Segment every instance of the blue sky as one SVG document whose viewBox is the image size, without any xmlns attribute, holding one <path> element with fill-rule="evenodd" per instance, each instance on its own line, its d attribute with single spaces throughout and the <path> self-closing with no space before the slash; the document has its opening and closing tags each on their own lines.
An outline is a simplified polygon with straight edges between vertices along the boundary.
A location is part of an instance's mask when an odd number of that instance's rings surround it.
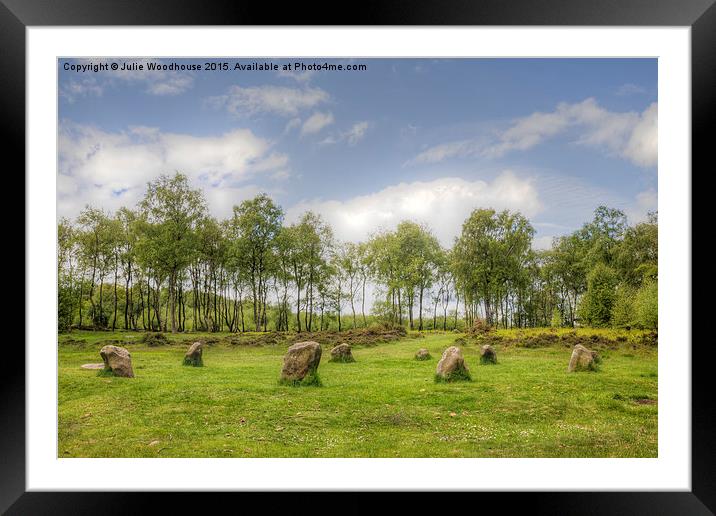
<svg viewBox="0 0 716 516">
<path fill-rule="evenodd" d="M 162 59 L 59 60 L 59 148 L 58 211 L 61 216 L 75 217 L 86 203 L 109 210 L 137 204 L 147 182 L 162 173 L 185 171 L 194 185 L 204 189 L 211 212 L 220 218 L 229 215 L 232 205 L 265 190 L 285 209 L 289 223 L 309 208 L 324 215 L 342 240 L 360 240 L 379 228 L 390 228 L 406 217 L 428 224 L 445 245 L 450 245 L 465 217 L 477 207 L 519 210 L 529 217 L 537 230 L 535 247 L 546 247 L 552 236 L 567 233 L 589 219 L 596 205 L 605 204 L 623 209 L 634 223 L 656 208 L 657 63 L 655 59 L 435 59 L 273 60 L 244 58 L 213 60 Z M 209 61 L 230 63 L 228 71 L 124 71 L 77 72 L 65 69 L 65 64 L 118 63 L 204 64 Z M 362 71 L 234 71 L 234 63 L 296 63 L 366 64 Z"/>
</svg>

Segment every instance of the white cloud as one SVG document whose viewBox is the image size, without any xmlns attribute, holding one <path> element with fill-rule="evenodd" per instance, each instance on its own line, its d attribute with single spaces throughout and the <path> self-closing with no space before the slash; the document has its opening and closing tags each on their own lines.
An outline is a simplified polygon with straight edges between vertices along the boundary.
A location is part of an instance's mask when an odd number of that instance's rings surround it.
<svg viewBox="0 0 716 516">
<path fill-rule="evenodd" d="M 459 141 L 449 142 L 433 146 L 422 152 L 412 159 L 405 163 L 406 165 L 424 163 L 434 163 L 455 157 L 465 157 L 475 154 L 479 151 L 479 147 L 474 141 L 468 140 L 461 140 Z"/>
<path fill-rule="evenodd" d="M 362 121 L 357 123 L 356 123 L 347 131 L 346 136 L 347 140 L 350 145 L 354 145 L 363 139 L 368 129 L 369 125 L 367 121 Z"/>
<path fill-rule="evenodd" d="M 78 80 L 71 79 L 67 81 L 63 81 L 59 88 L 59 96 L 63 98 L 70 103 L 74 103 L 77 98 L 87 96 L 102 96 L 103 92 L 103 87 L 98 82 L 95 77 L 88 77 Z"/>
<path fill-rule="evenodd" d="M 655 166 L 658 162 L 658 108 L 656 103 L 653 103 L 641 116 L 633 129 L 626 145 L 621 152 L 624 157 L 626 157 L 636 164 L 642 166 Z"/>
<path fill-rule="evenodd" d="M 415 137 L 420 127 L 416 125 L 411 124 L 407 124 L 405 127 L 401 128 L 400 132 L 401 138 L 408 139 Z"/>
<path fill-rule="evenodd" d="M 289 78 L 301 84 L 306 84 L 310 82 L 310 81 L 316 73 L 316 70 L 296 71 L 281 70 L 277 72 L 277 76 L 284 78 Z"/>
<path fill-rule="evenodd" d="M 132 127 L 120 132 L 106 132 L 90 126 L 64 122 L 60 126 L 59 152 L 58 201 L 61 215 L 74 216 L 88 203 L 111 211 L 123 205 L 133 207 L 143 194 L 147 183 L 161 174 L 169 174 L 179 171 L 186 174 L 195 187 L 201 187 L 208 197 L 227 202 L 237 188 L 247 188 L 240 184 L 256 174 L 287 174 L 288 157 L 272 150 L 272 142 L 259 138 L 248 129 L 237 129 L 218 136 L 196 136 L 173 133 L 164 133 L 155 128 Z M 209 207 L 220 211 L 227 207 L 222 204 Z"/>
<path fill-rule="evenodd" d="M 233 85 L 225 95 L 209 97 L 206 102 L 215 107 L 223 107 L 230 113 L 237 116 L 246 115 L 250 116 L 262 113 L 270 113 L 285 116 L 296 116 L 300 111 L 312 108 L 319 104 L 327 102 L 329 98 L 328 93 L 319 88 L 292 88 L 269 85 L 250 87 L 244 87 Z"/>
<path fill-rule="evenodd" d="M 484 149 L 483 154 L 492 157 L 498 157 L 512 150 L 527 150 L 541 143 L 546 139 L 564 131 L 568 127 L 570 119 L 566 104 L 560 104 L 554 113 L 543 113 L 537 112 L 518 120 L 509 128 L 501 133 L 498 138 L 498 142 Z"/>
<path fill-rule="evenodd" d="M 657 211 L 658 207 L 658 195 L 656 190 L 650 187 L 648 190 L 638 193 L 635 197 L 634 204 L 625 210 L 628 219 L 631 224 L 636 224 L 647 221 L 648 212 Z"/>
<path fill-rule="evenodd" d="M 343 131 L 328 136 L 319 143 L 324 144 L 334 144 L 345 141 L 351 146 L 355 145 L 364 138 L 370 126 L 368 121 L 355 122 L 347 131 Z"/>
<path fill-rule="evenodd" d="M 284 129 L 284 134 L 286 134 L 295 129 L 301 126 L 302 121 L 300 118 L 296 117 L 297 118 L 292 118 L 286 125 Z"/>
<path fill-rule="evenodd" d="M 541 236 L 539 237 L 535 237 L 532 242 L 532 249 L 537 250 L 544 250 L 551 249 L 552 247 L 553 236 Z"/>
<path fill-rule="evenodd" d="M 474 209 L 481 208 L 508 209 L 518 211 L 529 217 L 541 211 L 542 205 L 531 179 L 523 179 L 506 170 L 491 182 L 479 180 L 473 181 L 453 177 L 424 182 L 400 183 L 371 194 L 356 197 L 344 201 L 332 200 L 314 200 L 301 202 L 287 210 L 287 222 L 294 222 L 304 211 L 311 210 L 321 214 L 332 226 L 338 238 L 347 241 L 360 241 L 365 239 L 373 232 L 380 229 L 393 229 L 401 220 L 408 219 L 426 223 L 445 246 L 452 246 L 454 237 L 458 235 L 464 221 Z"/>
<path fill-rule="evenodd" d="M 213 216 L 221 220 L 231 217 L 234 205 L 239 205 L 242 201 L 253 198 L 266 190 L 253 185 L 248 185 L 241 187 L 203 188 L 203 193 L 210 211 Z"/>
<path fill-rule="evenodd" d="M 100 58 L 98 59 L 78 59 L 73 62 L 77 64 L 95 64 L 121 62 L 128 65 L 137 64 L 143 65 L 143 70 L 105 70 L 94 73 L 89 77 L 84 77 L 78 73 L 77 79 L 71 77 L 60 84 L 60 96 L 72 103 L 79 97 L 92 95 L 101 96 L 108 87 L 112 87 L 118 83 L 127 83 L 143 86 L 146 93 L 159 96 L 168 95 L 177 95 L 185 92 L 193 86 L 194 79 L 190 72 L 171 70 L 148 70 L 147 63 L 162 64 L 160 59 L 128 59 Z"/>
<path fill-rule="evenodd" d="M 140 64 L 144 65 L 145 70 L 110 70 L 106 72 L 100 72 L 105 74 L 113 80 L 131 82 L 144 84 L 146 92 L 153 95 L 178 95 L 190 89 L 193 85 L 194 78 L 191 72 L 186 71 L 166 70 L 148 70 L 147 65 L 151 63 L 158 64 L 163 64 L 162 60 L 158 59 L 138 59 L 134 60 L 121 60 L 128 64 Z M 106 59 L 106 61 L 112 61 L 112 59 Z"/>
<path fill-rule="evenodd" d="M 639 94 L 644 94 L 648 92 L 644 87 L 631 83 L 627 83 L 620 86 L 616 91 L 616 95 L 621 96 L 625 96 Z"/>
<path fill-rule="evenodd" d="M 320 145 L 329 145 L 338 143 L 338 139 L 333 135 L 329 135 L 319 142 Z"/>
<path fill-rule="evenodd" d="M 331 112 L 324 113 L 320 112 L 316 112 L 307 119 L 303 124 L 301 128 L 301 135 L 312 134 L 318 133 L 324 128 L 334 122 L 334 118 Z"/>
<path fill-rule="evenodd" d="M 657 132 L 658 112 L 657 103 L 651 104 L 643 113 L 631 112 L 611 112 L 601 107 L 592 97 L 579 103 L 572 104 L 564 103 L 559 104 L 555 111 L 547 113 L 536 112 L 526 117 L 515 120 L 511 126 L 497 134 L 493 141 L 487 143 L 479 140 L 464 140 L 440 144 L 423 151 L 406 164 L 433 163 L 455 157 L 479 156 L 493 158 L 500 157 L 510 152 L 528 150 L 542 143 L 546 140 L 568 131 L 573 131 L 576 135 L 575 143 L 602 149 L 610 155 L 626 159 L 639 166 L 648 167 L 657 165 Z"/>
</svg>

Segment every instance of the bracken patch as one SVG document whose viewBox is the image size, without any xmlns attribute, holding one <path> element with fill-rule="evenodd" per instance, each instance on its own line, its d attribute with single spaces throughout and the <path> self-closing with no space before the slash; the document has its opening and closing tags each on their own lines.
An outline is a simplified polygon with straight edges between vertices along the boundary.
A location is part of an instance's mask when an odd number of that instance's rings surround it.
<svg viewBox="0 0 716 516">
<path fill-rule="evenodd" d="M 140 342 L 152 347 L 170 344 L 167 338 L 163 333 L 155 332 L 147 332 L 141 338 Z"/>
</svg>

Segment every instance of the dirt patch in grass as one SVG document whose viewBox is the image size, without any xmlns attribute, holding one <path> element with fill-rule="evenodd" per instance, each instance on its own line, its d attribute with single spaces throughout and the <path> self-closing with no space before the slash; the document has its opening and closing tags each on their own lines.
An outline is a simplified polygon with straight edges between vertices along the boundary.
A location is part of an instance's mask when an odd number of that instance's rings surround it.
<svg viewBox="0 0 716 516">
<path fill-rule="evenodd" d="M 659 401 L 643 394 L 635 395 L 624 395 L 617 393 L 612 396 L 612 399 L 618 401 L 629 401 L 635 404 L 640 405 L 656 405 Z"/>
<path fill-rule="evenodd" d="M 382 414 L 372 414 L 362 416 L 359 421 L 361 426 L 373 426 L 378 425 L 388 427 L 410 427 L 417 428 L 425 426 L 423 421 L 411 415 L 401 412 L 394 412 L 396 413 Z"/>
</svg>

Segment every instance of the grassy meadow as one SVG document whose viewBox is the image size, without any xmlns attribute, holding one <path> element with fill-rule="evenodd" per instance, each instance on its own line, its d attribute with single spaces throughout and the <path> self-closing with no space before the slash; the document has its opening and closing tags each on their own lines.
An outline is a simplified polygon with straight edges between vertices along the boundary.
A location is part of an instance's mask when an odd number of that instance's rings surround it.
<svg viewBox="0 0 716 516">
<path fill-rule="evenodd" d="M 657 457 L 657 347 L 638 344 L 639 332 L 580 329 L 570 334 L 601 334 L 617 344 L 599 350 L 602 359 L 597 372 L 566 373 L 572 345 L 559 341 L 539 348 L 497 343 L 498 365 L 479 365 L 479 343 L 454 333 L 411 333 L 402 340 L 352 348 L 356 363 L 330 363 L 330 346 L 325 346 L 318 372 L 323 386 L 285 387 L 278 382 L 286 345 L 245 346 L 220 343 L 204 346 L 204 368 L 182 366 L 183 356 L 190 342 L 210 335 L 204 334 L 170 336 L 168 345 L 152 347 L 140 343 L 140 333 L 74 331 L 59 337 L 58 356 L 58 456 L 68 457 Z M 107 341 L 128 348 L 132 356 L 135 378 L 101 377 L 96 371 L 80 369 L 81 364 L 101 362 L 98 351 Z M 443 350 L 458 340 L 472 377 L 472 382 L 434 383 L 435 368 Z M 513 341 L 548 330 L 501 330 L 496 333 Z M 413 354 L 423 346 L 430 351 L 432 360 L 416 361 Z"/>
</svg>

